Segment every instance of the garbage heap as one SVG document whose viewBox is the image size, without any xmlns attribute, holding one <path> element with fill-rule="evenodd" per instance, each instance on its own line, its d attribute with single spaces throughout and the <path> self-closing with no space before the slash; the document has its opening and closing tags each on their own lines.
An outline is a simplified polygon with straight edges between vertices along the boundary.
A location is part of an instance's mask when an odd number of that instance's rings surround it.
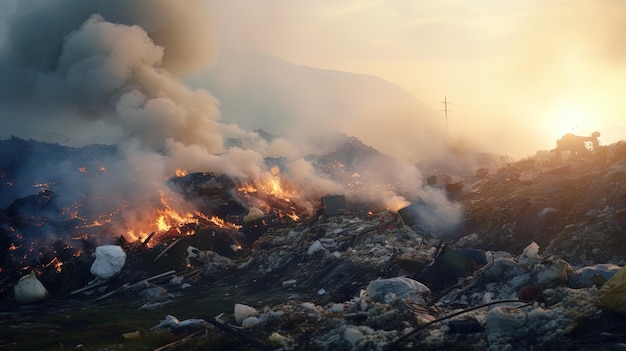
<svg viewBox="0 0 626 351">
<path fill-rule="evenodd" d="M 259 348 L 350 350 L 425 349 L 444 349 L 461 348 L 475 350 L 607 349 L 626 342 L 624 311 L 626 301 L 624 264 L 626 193 L 626 146 L 618 142 L 597 158 L 560 163 L 521 162 L 507 166 L 493 175 L 482 174 L 464 179 L 464 192 L 459 198 L 466 211 L 464 235 L 457 240 L 443 240 L 407 226 L 396 212 L 384 211 L 372 214 L 344 213 L 332 216 L 322 215 L 304 223 L 263 235 L 250 252 L 250 260 L 237 269 L 246 273 L 238 276 L 237 285 L 257 292 L 239 299 L 213 323 L 227 325 L 244 334 L 232 333 L 242 347 Z"/>
<path fill-rule="evenodd" d="M 443 237 L 420 231 L 416 226 L 407 225 L 396 211 L 365 211 L 348 209 L 330 214 L 320 213 L 307 220 L 280 227 L 263 227 L 248 249 L 216 251 L 215 244 L 216 231 L 211 228 L 187 238 L 177 238 L 151 249 L 135 253 L 118 274 L 125 279 L 108 283 L 109 289 L 88 289 L 89 294 L 75 293 L 76 298 L 101 301 L 123 299 L 129 314 L 147 313 L 138 331 L 121 335 L 128 344 L 137 346 L 154 335 L 170 334 L 179 336 L 171 349 L 229 348 L 234 349 L 334 350 L 455 349 L 482 350 L 615 349 L 625 344 L 626 308 L 626 254 L 626 147 L 622 142 L 609 147 L 602 157 L 561 163 L 521 162 L 509 165 L 492 175 L 483 173 L 464 179 L 462 193 L 455 195 L 465 210 L 465 223 L 458 238 Z M 263 219 L 255 216 L 248 225 Z"/>
</svg>

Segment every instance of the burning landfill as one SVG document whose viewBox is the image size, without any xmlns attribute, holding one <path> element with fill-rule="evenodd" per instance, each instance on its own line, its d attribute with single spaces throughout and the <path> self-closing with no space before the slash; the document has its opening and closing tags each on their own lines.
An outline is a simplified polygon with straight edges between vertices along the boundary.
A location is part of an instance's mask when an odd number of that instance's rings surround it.
<svg viewBox="0 0 626 351">
<path fill-rule="evenodd" d="M 210 30 L 197 8 L 202 2 L 99 0 L 85 4 L 77 0 L 29 1 L 17 3 L 0 59 L 2 113 L 20 113 L 20 123 L 81 128 L 87 138 L 94 129 L 107 130 L 118 142 L 77 147 L 14 137 L 0 141 L 0 303 L 2 310 L 0 349 L 177 350 L 207 349 L 318 350 L 464 349 L 473 350 L 621 349 L 625 348 L 626 280 L 626 143 L 600 146 L 597 132 L 590 137 L 565 136 L 554 149 L 517 162 L 503 156 L 474 153 L 456 155 L 469 163 L 435 159 L 413 165 L 385 155 L 354 137 L 336 133 L 310 139 L 309 147 L 261 130 L 251 132 L 220 122 L 217 102 L 207 91 L 190 89 L 178 80 L 214 54 L 212 43 L 187 42 L 185 32 Z M 38 21 L 37 32 L 27 24 Z M 64 21 L 56 19 L 62 6 Z"/>
</svg>

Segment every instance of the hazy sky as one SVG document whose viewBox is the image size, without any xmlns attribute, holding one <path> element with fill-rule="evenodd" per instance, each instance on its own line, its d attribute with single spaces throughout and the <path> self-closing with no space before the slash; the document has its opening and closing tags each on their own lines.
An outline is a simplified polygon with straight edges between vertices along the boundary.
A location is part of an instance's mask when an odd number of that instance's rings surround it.
<svg viewBox="0 0 626 351">
<path fill-rule="evenodd" d="M 533 155 L 536 150 L 554 148 L 555 140 L 568 131 L 587 136 L 596 130 L 602 133 L 600 140 L 605 145 L 623 139 L 626 134 L 626 100 L 621 97 L 626 88 L 626 43 L 622 36 L 626 31 L 626 2 L 615 0 L 575 0 L 473 1 L 451 0 L 423 1 L 408 0 L 308 1 L 301 0 L 243 1 L 213 1 L 223 42 L 257 48 L 296 64 L 379 76 L 399 85 L 436 110 L 442 110 L 444 95 L 449 101 L 449 133 L 452 138 L 470 138 L 488 151 L 507 153 L 517 158 Z M 441 111 L 441 122 L 446 123 Z"/>
<path fill-rule="evenodd" d="M 476 145 L 480 150 L 507 154 L 517 158 L 534 155 L 536 150 L 554 148 L 556 140 L 568 131 L 587 136 L 597 129 L 601 134 L 600 141 L 605 145 L 626 138 L 626 101 L 621 95 L 626 89 L 626 41 L 621 37 L 626 31 L 626 2 L 619 0 L 491 0 L 473 1 L 451 0 L 315 0 L 205 0 L 210 4 L 206 22 L 216 21 L 218 41 L 209 45 L 217 50 L 226 45 L 253 48 L 269 53 L 294 64 L 378 76 L 402 87 L 440 114 L 441 124 L 445 127 L 442 99 L 450 100 L 448 134 L 453 141 L 461 140 L 460 145 Z M 0 48 L 8 31 L 5 24 L 18 0 L 2 0 L 0 4 Z M 186 34 L 182 45 L 216 40 L 214 32 L 196 31 L 195 35 Z M 177 47 L 164 50 L 171 56 Z M 36 33 L 39 25 L 35 24 L 31 33 Z M 52 15 L 63 15 L 60 9 Z M 44 39 L 45 34 L 32 34 Z"/>
</svg>

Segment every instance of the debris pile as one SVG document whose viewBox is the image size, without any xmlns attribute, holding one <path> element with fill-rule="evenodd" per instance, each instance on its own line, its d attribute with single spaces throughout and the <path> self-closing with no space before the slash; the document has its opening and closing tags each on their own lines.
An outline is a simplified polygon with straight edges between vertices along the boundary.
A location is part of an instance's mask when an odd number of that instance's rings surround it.
<svg viewBox="0 0 626 351">
<path fill-rule="evenodd" d="M 626 145 L 617 143 L 583 158 L 544 162 L 532 159 L 509 164 L 492 174 L 481 168 L 452 189 L 444 188 L 464 210 L 464 224 L 451 235 L 435 235 L 398 211 L 383 209 L 336 193 L 320 199 L 317 213 L 295 220 L 280 215 L 295 209 L 279 199 L 264 199 L 273 209 L 245 206 L 234 190 L 238 185 L 225 178 L 208 174 L 191 174 L 171 181 L 184 196 L 197 200 L 199 214 L 213 211 L 233 226 L 221 226 L 204 217 L 173 230 L 133 242 L 121 240 L 115 245 L 90 244 L 70 252 L 79 255 L 57 259 L 63 264 L 58 273 L 52 266 L 3 270 L 2 319 L 22 328 L 0 338 L 0 348 L 43 348 L 50 344 L 96 349 L 113 348 L 120 349 L 191 349 L 378 350 L 438 349 L 499 350 L 606 348 L 626 343 L 623 318 L 626 233 Z M 16 244 L 9 228 L 39 224 L 48 193 L 10 205 L 2 212 L 3 250 Z M 104 332 L 78 322 L 86 320 L 100 321 Z M 31 281 L 32 289 L 16 283 L 19 276 Z M 325 158 L 320 164 L 330 168 L 333 159 Z M 54 319 L 60 310 L 67 320 Z M 2 267 L 18 264 L 4 259 Z M 39 341 L 27 337 L 39 331 Z M 50 325 L 60 325 L 50 333 Z"/>
</svg>

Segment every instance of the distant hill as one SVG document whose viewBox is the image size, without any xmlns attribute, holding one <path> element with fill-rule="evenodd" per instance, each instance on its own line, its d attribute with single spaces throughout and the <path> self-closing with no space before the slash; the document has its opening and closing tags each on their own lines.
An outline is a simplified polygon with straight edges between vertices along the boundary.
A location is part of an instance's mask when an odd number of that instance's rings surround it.
<svg viewBox="0 0 626 351">
<path fill-rule="evenodd" d="M 219 99 L 224 123 L 234 123 L 247 130 L 262 129 L 272 133 L 294 136 L 298 139 L 307 136 L 338 132 L 356 136 L 364 142 L 395 157 L 404 158 L 411 154 L 429 155 L 431 148 L 440 146 L 443 126 L 436 113 L 405 90 L 387 81 L 377 77 L 295 65 L 271 56 L 255 52 L 237 52 L 225 50 L 221 53 L 212 69 L 195 76 L 188 81 L 191 86 L 208 90 Z"/>
</svg>

